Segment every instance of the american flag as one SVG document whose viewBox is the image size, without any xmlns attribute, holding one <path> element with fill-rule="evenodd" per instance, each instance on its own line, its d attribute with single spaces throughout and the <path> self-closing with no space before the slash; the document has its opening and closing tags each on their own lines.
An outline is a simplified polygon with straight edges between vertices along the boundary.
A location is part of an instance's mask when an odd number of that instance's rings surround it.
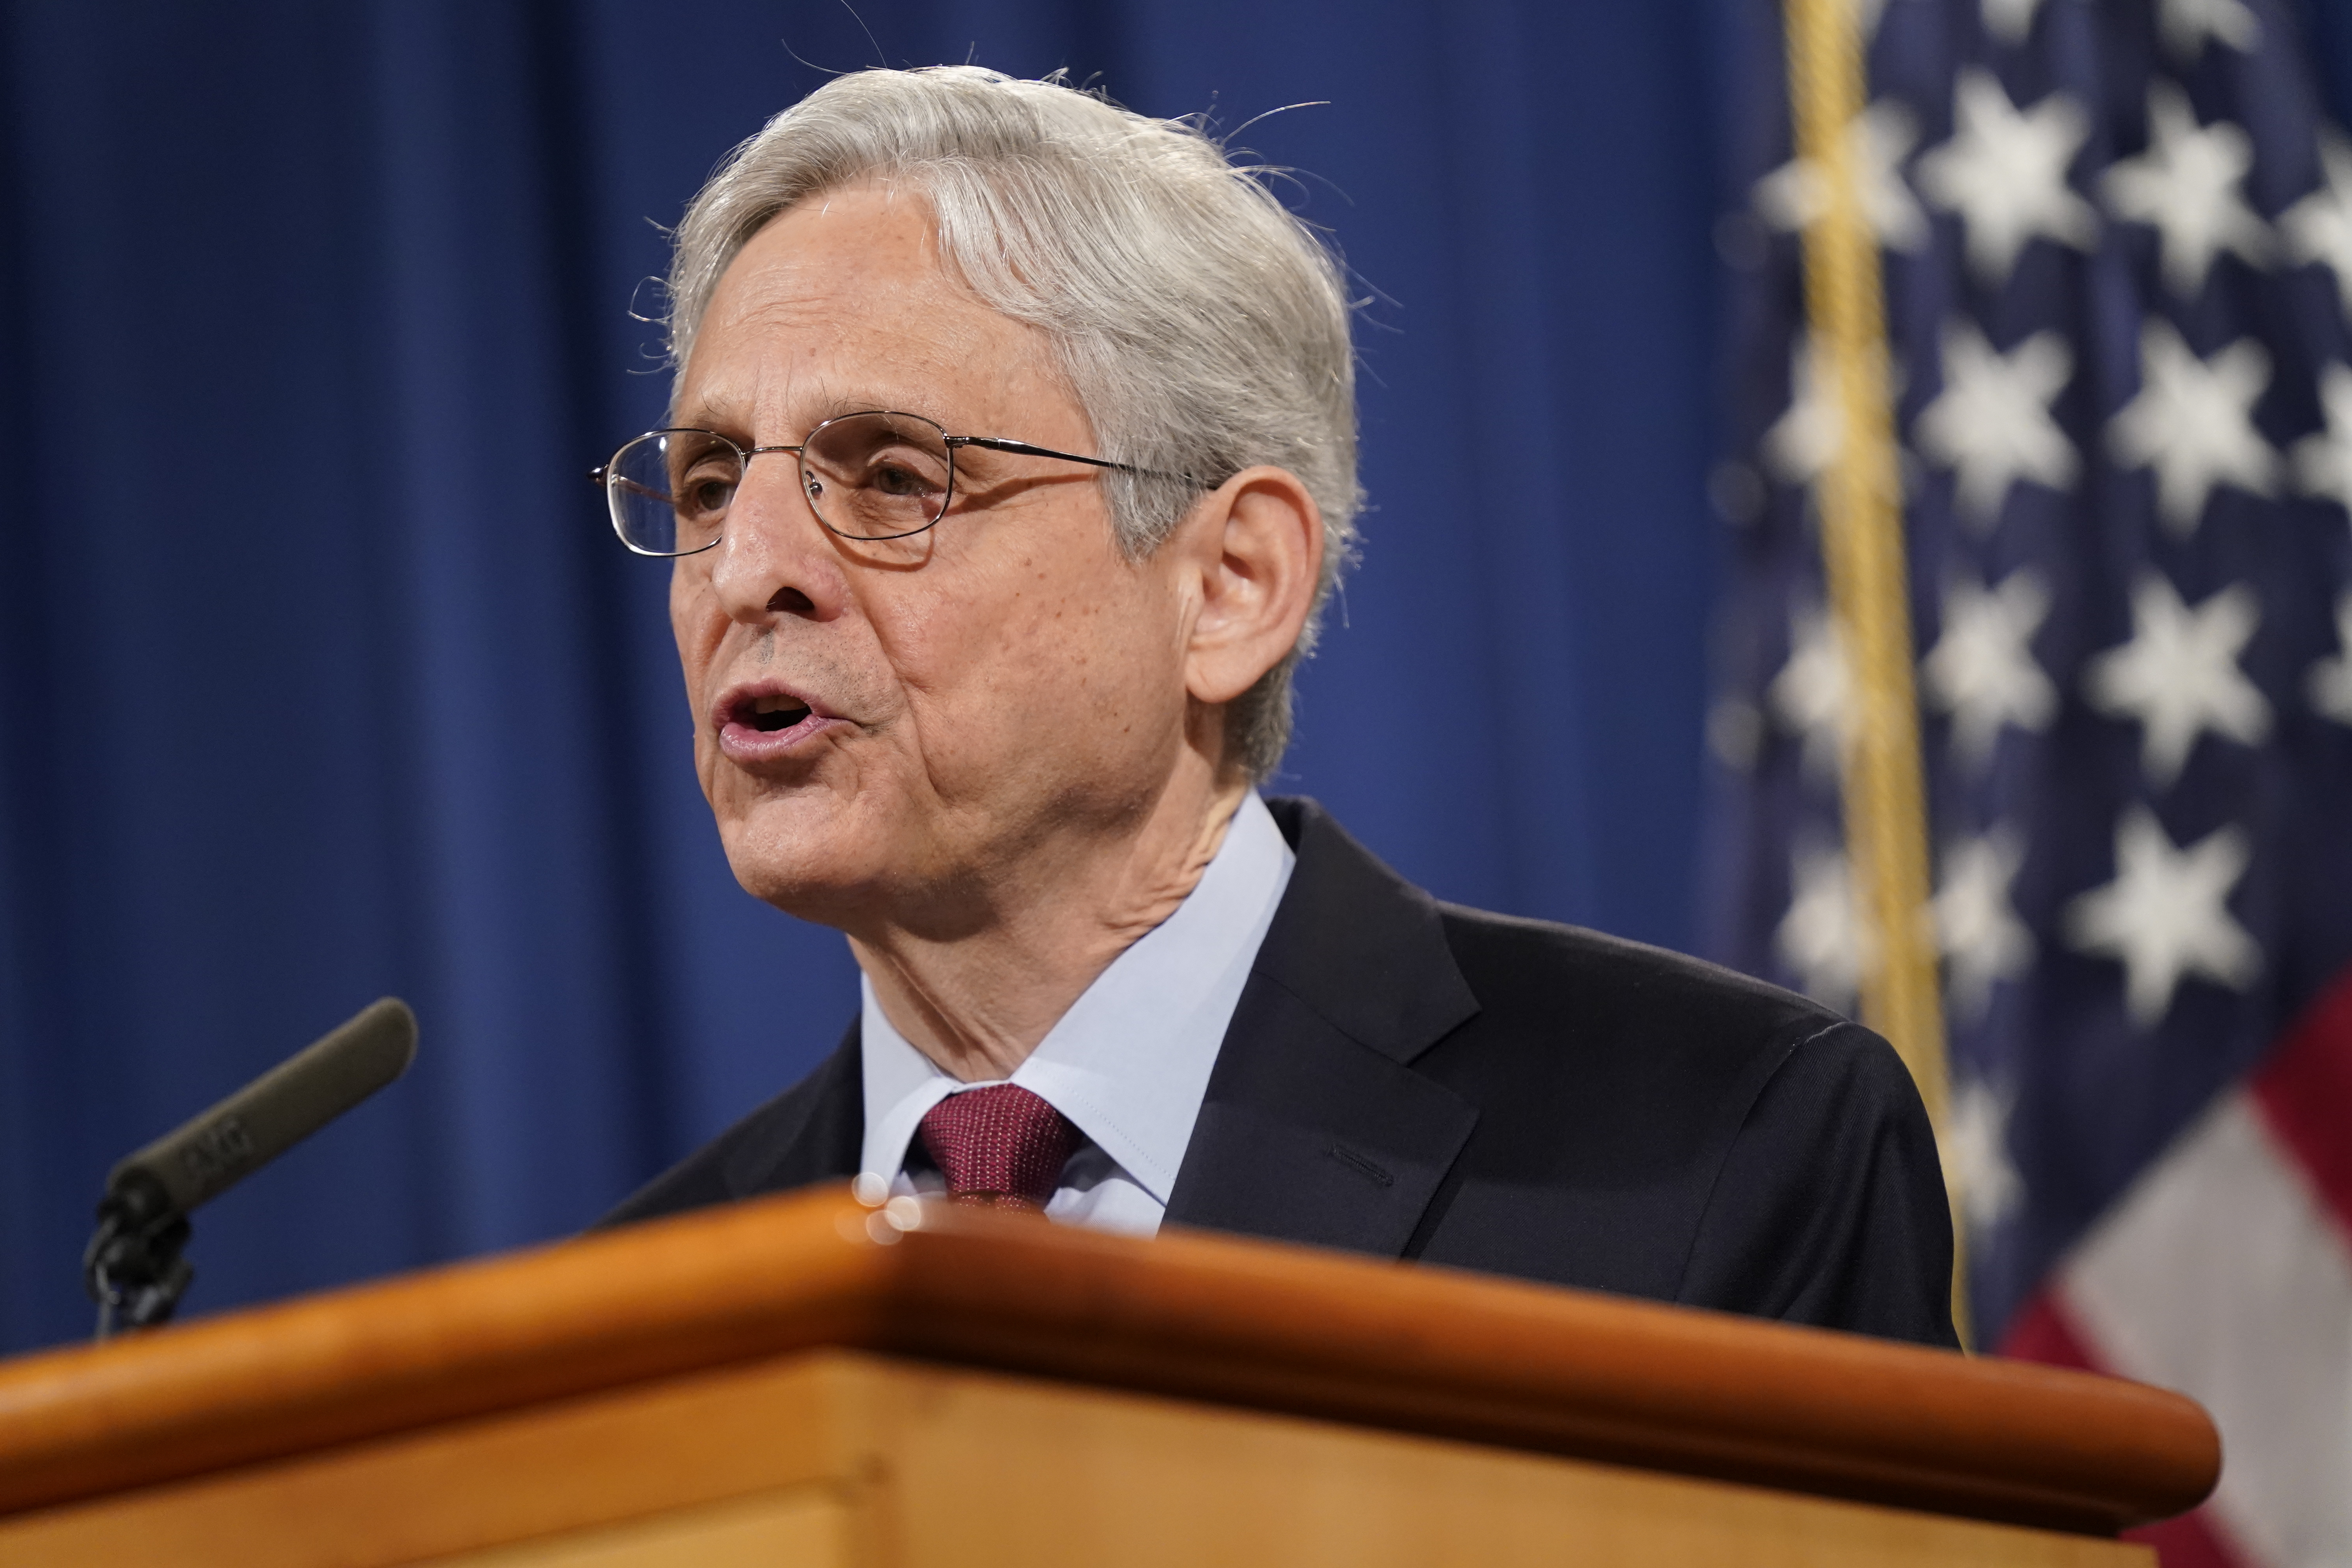
<svg viewBox="0 0 2352 1568">
<path fill-rule="evenodd" d="M 2167 1563 L 2352 1563 L 2352 144 L 2321 112 L 2297 12 L 2279 0 L 1861 0 L 1869 107 L 1846 131 L 1882 262 L 1903 484 L 1933 903 L 1952 1081 L 1945 1142 L 1963 1219 L 1975 1339 L 1985 1349 L 2092 1367 L 2185 1390 L 2211 1410 L 2225 1437 L 2224 1479 L 2206 1509 L 2151 1532 Z M 1854 677 L 1826 602 L 1814 488 L 1844 437 L 1806 321 L 1799 234 L 1822 199 L 1819 172 L 1793 155 L 1779 14 L 1750 0 L 1730 108 L 1734 205 L 1717 229 L 1730 283 L 1732 459 L 1714 478 L 1733 542 L 1709 742 L 1719 765 L 1713 913 L 1717 957 L 1848 1006 L 1872 949 L 1847 874 L 1838 792 Z"/>
</svg>

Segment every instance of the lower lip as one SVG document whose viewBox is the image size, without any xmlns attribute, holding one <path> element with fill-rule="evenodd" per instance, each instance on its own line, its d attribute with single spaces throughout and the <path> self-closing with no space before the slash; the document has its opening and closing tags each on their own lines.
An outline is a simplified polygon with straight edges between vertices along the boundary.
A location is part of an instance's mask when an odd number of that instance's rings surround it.
<svg viewBox="0 0 2352 1568">
<path fill-rule="evenodd" d="M 757 763 L 784 759 L 815 737 L 843 724 L 843 721 L 811 711 L 798 722 L 783 730 L 763 731 L 737 721 L 730 721 L 719 727 L 719 734 L 721 752 L 731 761 L 740 763 Z"/>
</svg>

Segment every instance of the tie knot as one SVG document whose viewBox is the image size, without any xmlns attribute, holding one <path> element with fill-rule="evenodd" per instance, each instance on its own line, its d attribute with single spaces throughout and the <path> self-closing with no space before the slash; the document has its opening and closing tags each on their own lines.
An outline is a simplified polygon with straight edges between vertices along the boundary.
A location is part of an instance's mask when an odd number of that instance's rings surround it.
<svg viewBox="0 0 2352 1568">
<path fill-rule="evenodd" d="M 1082 1140 L 1078 1129 L 1043 1098 L 1019 1086 L 1002 1084 L 948 1096 L 923 1117 L 919 1128 L 925 1145 L 946 1179 L 949 1194 L 955 1201 L 987 1206 L 1020 1207 L 1041 1211 L 1055 1189 L 1062 1169 Z"/>
</svg>

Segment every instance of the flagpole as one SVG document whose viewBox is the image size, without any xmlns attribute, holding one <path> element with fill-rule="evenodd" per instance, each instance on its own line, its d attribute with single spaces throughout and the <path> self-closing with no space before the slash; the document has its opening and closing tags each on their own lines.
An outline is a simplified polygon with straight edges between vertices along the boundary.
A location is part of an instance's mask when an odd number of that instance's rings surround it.
<svg viewBox="0 0 2352 1568">
<path fill-rule="evenodd" d="M 1844 839 L 1861 929 L 1867 933 L 1861 984 L 1863 1020 L 1888 1038 L 1909 1068 L 1943 1145 L 1950 1096 L 1928 896 L 1927 837 L 1902 508 L 1878 242 L 1866 213 L 1858 142 L 1866 93 L 1862 27 L 1857 0 L 1785 0 L 1787 54 L 1796 152 L 1815 173 L 1820 195 L 1803 230 L 1805 298 L 1818 374 L 1826 379 L 1843 434 L 1815 490 L 1831 614 L 1847 660 L 1853 709 L 1840 763 Z M 1956 1173 L 1947 1159 L 1944 1172 L 1955 1210 L 1954 1315 L 1968 1336 Z"/>
</svg>

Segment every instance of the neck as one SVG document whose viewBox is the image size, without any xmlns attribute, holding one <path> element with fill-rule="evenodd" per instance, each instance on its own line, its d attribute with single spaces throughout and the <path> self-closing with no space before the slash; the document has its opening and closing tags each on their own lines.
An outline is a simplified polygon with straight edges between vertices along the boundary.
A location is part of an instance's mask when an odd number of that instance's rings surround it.
<svg viewBox="0 0 2352 1568">
<path fill-rule="evenodd" d="M 966 1082 L 1006 1079 L 1119 953 L 1173 913 L 1199 882 L 1250 787 L 1245 776 L 1219 777 L 1202 767 L 1182 768 L 1152 808 L 1128 832 L 1061 847 L 1045 860 L 1052 869 L 992 902 L 992 918 L 979 929 L 940 941 L 889 921 L 851 934 L 851 947 L 885 1014 L 900 1034 L 944 1071 Z"/>
</svg>

